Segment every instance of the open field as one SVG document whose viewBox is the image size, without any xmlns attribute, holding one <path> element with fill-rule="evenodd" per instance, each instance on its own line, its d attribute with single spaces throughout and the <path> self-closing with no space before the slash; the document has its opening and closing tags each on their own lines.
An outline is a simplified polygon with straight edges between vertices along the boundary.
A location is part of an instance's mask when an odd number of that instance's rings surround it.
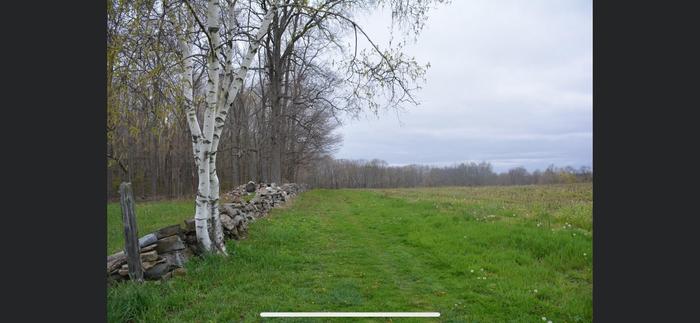
<svg viewBox="0 0 700 323">
<path fill-rule="evenodd" d="M 251 225 L 248 240 L 228 242 L 231 258 L 209 257 L 188 262 L 188 275 L 162 283 L 150 282 L 138 287 L 129 283 L 108 289 L 108 315 L 111 322 L 132 319 L 139 321 L 261 321 L 260 311 L 438 311 L 443 315 L 438 319 L 403 319 L 399 321 L 490 322 L 542 322 L 542 316 L 554 322 L 588 322 L 592 320 L 592 184 L 465 188 L 461 187 L 375 190 L 314 190 L 302 194 L 288 207 L 273 210 L 270 215 Z M 137 207 L 140 233 L 192 217 L 193 202 L 184 202 L 155 202 Z M 108 206 L 108 252 L 121 248 L 121 225 L 118 204 Z M 265 321 L 290 322 L 295 320 L 272 318 Z M 357 320 L 337 319 L 344 322 Z"/>
</svg>

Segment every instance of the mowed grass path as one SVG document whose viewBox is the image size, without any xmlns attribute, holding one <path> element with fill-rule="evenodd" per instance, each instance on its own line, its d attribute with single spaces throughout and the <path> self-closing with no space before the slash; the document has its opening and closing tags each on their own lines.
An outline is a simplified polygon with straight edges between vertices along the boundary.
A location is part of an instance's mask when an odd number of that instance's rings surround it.
<svg viewBox="0 0 700 323">
<path fill-rule="evenodd" d="M 592 320 L 592 237 L 591 226 L 592 194 L 591 184 L 553 186 L 366 190 L 315 190 L 304 193 L 287 208 L 274 210 L 271 215 L 251 225 L 248 240 L 228 242 L 231 258 L 209 257 L 188 262 L 188 275 L 162 283 L 149 283 L 139 287 L 124 283 L 108 290 L 108 315 L 112 322 L 129 318 L 141 321 L 352 322 L 384 322 L 386 319 L 261 319 L 258 314 L 263 311 L 437 311 L 442 315 L 437 319 L 395 319 L 404 322 L 541 322 L 543 317 L 554 322 L 587 322 Z"/>
</svg>

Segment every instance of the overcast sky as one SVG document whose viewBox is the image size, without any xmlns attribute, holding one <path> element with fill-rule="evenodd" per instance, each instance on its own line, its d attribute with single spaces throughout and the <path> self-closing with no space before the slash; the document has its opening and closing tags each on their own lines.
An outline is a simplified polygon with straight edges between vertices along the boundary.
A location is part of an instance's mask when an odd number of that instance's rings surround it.
<svg viewBox="0 0 700 323">
<path fill-rule="evenodd" d="M 543 169 L 552 163 L 558 166 L 592 166 L 592 1 L 453 0 L 451 4 L 431 11 L 426 25 L 417 42 L 406 50 L 421 63 L 431 63 L 426 83 L 417 95 L 422 105 L 409 108 L 398 116 L 393 112 L 366 116 L 358 120 L 347 119 L 338 131 L 345 139 L 334 157 L 352 159 L 382 159 L 393 165 L 418 164 L 446 165 L 467 161 L 490 161 L 497 172 L 521 165 L 530 170 Z M 365 30 L 376 40 L 388 41 L 390 18 L 388 11 L 378 11 L 358 18 Z"/>
</svg>

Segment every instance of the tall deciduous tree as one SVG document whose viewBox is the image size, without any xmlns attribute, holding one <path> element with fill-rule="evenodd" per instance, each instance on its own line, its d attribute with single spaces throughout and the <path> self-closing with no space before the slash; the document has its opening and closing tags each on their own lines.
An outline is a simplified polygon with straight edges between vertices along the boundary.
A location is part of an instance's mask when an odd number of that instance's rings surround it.
<svg viewBox="0 0 700 323">
<path fill-rule="evenodd" d="M 282 182 L 283 137 L 285 121 L 290 115 L 287 110 L 292 102 L 290 98 L 290 63 L 296 53 L 296 45 L 308 35 L 315 32 L 316 41 L 328 42 L 336 51 L 330 53 L 340 60 L 339 68 L 333 71 L 346 76 L 340 85 L 345 93 L 343 102 L 339 104 L 332 104 L 334 108 L 355 112 L 370 110 L 376 112 L 383 100 L 388 107 L 398 107 L 405 103 L 415 104 L 414 91 L 420 88 L 414 83 L 425 76 L 425 67 L 403 53 L 401 41 L 386 49 L 381 49 L 352 17 L 356 11 L 388 5 L 392 13 L 392 24 L 406 32 L 404 36 L 419 34 L 426 20 L 428 11 L 433 4 L 446 2 L 442 0 L 388 0 L 380 1 L 332 0 L 310 1 L 284 0 L 280 5 L 280 10 L 275 12 L 272 23 L 271 36 L 265 44 L 269 85 L 270 115 L 271 120 L 270 143 L 270 182 Z M 349 31 L 354 32 L 356 42 L 355 47 L 349 51 L 339 42 L 338 32 Z M 358 51 L 357 42 L 358 35 L 366 40 L 370 45 L 369 50 Z"/>
</svg>

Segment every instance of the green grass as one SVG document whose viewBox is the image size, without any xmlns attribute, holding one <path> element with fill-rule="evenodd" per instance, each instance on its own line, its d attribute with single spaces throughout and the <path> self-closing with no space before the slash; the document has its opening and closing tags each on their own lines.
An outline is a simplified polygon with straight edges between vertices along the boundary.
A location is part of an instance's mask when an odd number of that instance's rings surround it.
<svg viewBox="0 0 700 323">
<path fill-rule="evenodd" d="M 194 199 L 191 200 L 181 201 L 153 202 L 137 203 L 135 210 L 139 237 L 166 226 L 181 223 L 185 220 L 194 217 Z M 121 208 L 118 202 L 116 203 L 108 203 L 107 208 L 107 253 L 111 254 L 123 249 L 124 245 L 124 238 Z"/>
<path fill-rule="evenodd" d="M 543 316 L 554 322 L 588 322 L 592 320 L 592 234 L 591 230 L 592 184 L 550 186 L 365 190 L 314 190 L 302 194 L 287 208 L 273 210 L 271 215 L 251 225 L 248 240 L 228 242 L 232 257 L 208 257 L 187 263 L 188 274 L 162 283 L 149 282 L 141 286 L 121 284 L 108 290 L 108 316 L 110 321 L 134 320 L 138 321 L 355 322 L 355 319 L 260 319 L 260 311 L 439 311 L 440 319 L 397 319 L 404 322 L 541 322 Z M 386 322 L 381 319 L 367 319 L 362 322 Z"/>
</svg>

